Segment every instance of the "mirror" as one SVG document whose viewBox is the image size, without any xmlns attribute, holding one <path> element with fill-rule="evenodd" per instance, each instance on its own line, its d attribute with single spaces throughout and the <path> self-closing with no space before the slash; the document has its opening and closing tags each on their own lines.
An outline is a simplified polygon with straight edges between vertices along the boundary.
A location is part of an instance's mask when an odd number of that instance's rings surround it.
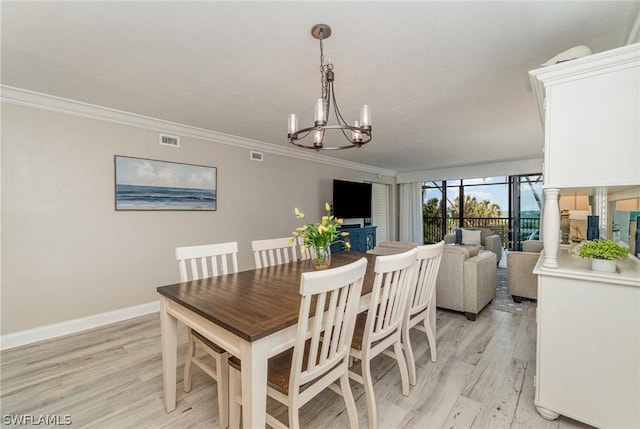
<svg viewBox="0 0 640 429">
<path fill-rule="evenodd" d="M 612 202 L 613 213 L 611 230 L 613 234 L 611 238 L 615 241 L 621 241 L 625 243 L 629 246 L 629 252 L 636 255 L 640 252 L 638 240 L 640 232 L 639 230 L 638 219 L 640 216 L 640 198 L 630 198 Z"/>
</svg>

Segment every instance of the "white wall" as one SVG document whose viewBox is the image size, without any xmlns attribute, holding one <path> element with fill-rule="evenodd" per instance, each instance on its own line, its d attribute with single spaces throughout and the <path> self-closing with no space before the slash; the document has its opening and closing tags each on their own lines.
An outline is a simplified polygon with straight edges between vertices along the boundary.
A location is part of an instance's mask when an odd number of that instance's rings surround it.
<svg viewBox="0 0 640 429">
<path fill-rule="evenodd" d="M 293 214 L 293 207 L 299 207 L 311 219 L 322 214 L 324 202 L 331 199 L 333 178 L 394 183 L 394 179 L 371 172 L 297 159 L 265 152 L 263 162 L 250 161 L 248 149 L 182 136 L 180 149 L 159 145 L 156 130 L 8 103 L 2 103 L 2 278 L 1 331 L 4 335 L 157 301 L 156 287 L 177 282 L 178 276 L 174 253 L 175 246 L 238 240 L 240 270 L 254 267 L 249 244 L 254 239 L 287 236 L 300 224 Z M 218 210 L 214 212 L 126 212 L 114 210 L 114 158 L 115 154 L 217 167 Z"/>
</svg>

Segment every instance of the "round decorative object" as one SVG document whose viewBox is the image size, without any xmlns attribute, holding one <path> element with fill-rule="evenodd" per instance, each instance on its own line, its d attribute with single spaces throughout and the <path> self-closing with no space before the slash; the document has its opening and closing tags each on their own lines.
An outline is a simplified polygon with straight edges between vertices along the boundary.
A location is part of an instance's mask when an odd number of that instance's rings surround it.
<svg viewBox="0 0 640 429">
<path fill-rule="evenodd" d="M 330 268 L 331 258 L 331 251 L 330 246 L 326 246 L 322 247 L 313 247 L 314 255 L 312 263 L 315 270 L 324 270 Z"/>
<path fill-rule="evenodd" d="M 323 39 L 325 39 L 329 38 L 332 32 L 330 26 L 325 24 L 317 24 L 312 27 L 311 32 L 312 36 L 317 39 L 320 39 L 321 35 Z"/>
<path fill-rule="evenodd" d="M 599 259 L 593 258 L 591 261 L 592 267 L 592 271 L 607 273 L 616 273 L 616 261 L 614 260 Z"/>
</svg>

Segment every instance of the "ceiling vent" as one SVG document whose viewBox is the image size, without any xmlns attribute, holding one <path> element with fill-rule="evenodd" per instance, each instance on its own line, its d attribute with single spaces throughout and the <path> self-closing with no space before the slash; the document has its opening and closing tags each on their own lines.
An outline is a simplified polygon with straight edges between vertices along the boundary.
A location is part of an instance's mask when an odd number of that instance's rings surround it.
<svg viewBox="0 0 640 429">
<path fill-rule="evenodd" d="M 178 147 L 180 146 L 179 137 L 164 134 L 160 134 L 159 137 L 161 146 L 162 145 L 170 146 L 174 147 Z"/>
<path fill-rule="evenodd" d="M 258 161 L 262 162 L 263 160 L 263 154 L 262 152 L 252 151 L 250 153 L 250 159 L 254 161 Z"/>
</svg>

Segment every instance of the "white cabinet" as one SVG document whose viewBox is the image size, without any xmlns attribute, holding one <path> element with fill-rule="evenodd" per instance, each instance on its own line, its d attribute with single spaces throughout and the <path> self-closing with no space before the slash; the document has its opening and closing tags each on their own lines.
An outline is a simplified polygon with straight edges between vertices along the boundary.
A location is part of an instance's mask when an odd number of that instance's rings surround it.
<svg viewBox="0 0 640 429">
<path fill-rule="evenodd" d="M 569 254 L 565 248 L 558 253 L 560 269 L 544 269 L 539 261 L 534 271 L 538 276 L 538 312 L 535 405 L 542 416 L 552 420 L 560 414 L 597 427 L 606 428 L 640 428 L 640 260 L 633 257 L 618 265 L 618 272 L 614 274 L 596 274 L 590 270 L 590 262 Z"/>
<path fill-rule="evenodd" d="M 544 158 L 544 180 L 545 206 L 542 219 L 545 254 L 544 267 L 557 268 L 556 250 L 560 240 L 558 195 L 564 190 L 580 190 L 587 195 L 597 194 L 606 198 L 607 192 L 618 191 L 622 187 L 637 187 L 640 183 L 640 43 L 627 46 L 529 72 L 535 97 L 545 127 Z"/>
<path fill-rule="evenodd" d="M 592 273 L 588 261 L 569 255 L 566 248 L 559 250 L 560 232 L 560 215 L 558 196 L 567 193 L 593 196 L 595 204 L 605 218 L 607 195 L 621 192 L 640 197 L 640 44 L 635 44 L 530 72 L 532 86 L 545 129 L 544 156 L 544 209 L 542 219 L 544 250 L 534 271 L 538 276 L 538 318 L 535 404 L 543 418 L 554 419 L 560 414 L 598 427 L 625 428 L 640 428 L 640 260 L 633 257 L 618 266 L 618 272 L 606 275 Z"/>
<path fill-rule="evenodd" d="M 546 186 L 562 188 L 616 186 L 636 185 L 640 183 L 640 43 L 532 71 L 530 75 L 538 103 L 542 106 L 545 128 L 544 161 L 544 182 Z"/>
</svg>

